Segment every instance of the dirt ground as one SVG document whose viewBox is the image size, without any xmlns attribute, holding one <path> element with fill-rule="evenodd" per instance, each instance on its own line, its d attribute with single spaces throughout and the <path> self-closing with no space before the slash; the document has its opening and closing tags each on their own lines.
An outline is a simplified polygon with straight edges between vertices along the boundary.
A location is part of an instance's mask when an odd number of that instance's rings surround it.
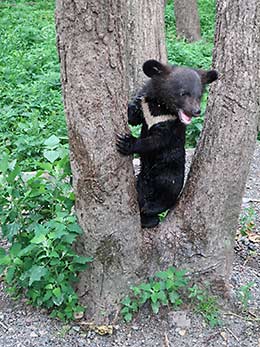
<svg viewBox="0 0 260 347">
<path fill-rule="evenodd" d="M 178 311 L 162 310 L 158 316 L 153 316 L 148 308 L 144 308 L 137 316 L 132 323 L 128 325 L 121 323 L 113 328 L 113 335 L 101 336 L 92 331 L 83 331 L 75 322 L 71 325 L 65 325 L 61 322 L 49 318 L 45 312 L 31 307 L 21 301 L 17 302 L 10 299 L 4 291 L 4 285 L 0 281 L 0 347 L 45 347 L 82 347 L 86 346 L 97 347 L 127 346 L 138 347 L 158 346 L 167 347 L 218 347 L 222 346 L 235 347 L 260 347 L 260 243 L 255 241 L 254 237 L 246 236 L 236 240 L 234 266 L 231 281 L 232 290 L 234 301 L 232 308 L 228 307 L 222 309 L 220 316 L 222 322 L 221 326 L 213 329 L 206 325 L 201 317 L 186 310 Z M 253 207 L 257 215 L 255 225 L 254 233 L 260 234 L 260 144 L 258 144 L 255 153 L 247 183 L 242 206 L 242 212 L 246 208 Z M 247 312 L 242 312 L 237 298 L 238 288 L 250 282 L 254 282 L 252 289 L 252 295 Z M 192 156 L 192 151 L 188 151 L 188 158 Z"/>
</svg>

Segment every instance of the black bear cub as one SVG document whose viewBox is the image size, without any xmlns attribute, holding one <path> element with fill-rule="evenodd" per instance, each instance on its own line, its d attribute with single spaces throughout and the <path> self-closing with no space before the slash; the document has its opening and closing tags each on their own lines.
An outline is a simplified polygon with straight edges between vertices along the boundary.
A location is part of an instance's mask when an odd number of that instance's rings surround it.
<svg viewBox="0 0 260 347">
<path fill-rule="evenodd" d="M 129 134 L 117 136 L 117 149 L 121 154 L 126 155 L 136 153 L 140 154 L 141 169 L 137 179 L 137 187 L 142 227 L 150 228 L 156 226 L 159 222 L 158 214 L 173 207 L 182 189 L 184 181 L 185 161 L 185 131 L 186 125 L 190 124 L 192 119 L 200 114 L 200 101 L 205 85 L 214 81 L 219 77 L 215 70 L 207 71 L 169 65 L 165 65 L 155 60 L 147 60 L 143 66 L 143 71 L 150 78 L 134 99 L 128 106 L 128 122 L 132 125 L 143 124 L 140 138 L 138 139 Z"/>
</svg>

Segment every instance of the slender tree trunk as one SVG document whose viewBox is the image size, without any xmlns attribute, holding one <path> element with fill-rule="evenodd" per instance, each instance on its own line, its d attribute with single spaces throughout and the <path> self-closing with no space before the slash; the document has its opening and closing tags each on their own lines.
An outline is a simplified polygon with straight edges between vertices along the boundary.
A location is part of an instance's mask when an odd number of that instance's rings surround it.
<svg viewBox="0 0 260 347">
<path fill-rule="evenodd" d="M 200 30 L 200 22 L 197 5 L 197 0 L 174 0 L 174 11 L 176 23 L 176 31 L 178 36 L 184 38 L 190 42 L 199 40 L 201 39 Z"/>
<path fill-rule="evenodd" d="M 122 158 L 115 149 L 115 133 L 126 131 L 127 119 L 127 106 L 128 98 L 143 81 L 142 64 L 148 57 L 166 61 L 163 12 L 163 0 L 113 0 L 105 1 L 57 0 L 56 16 L 58 49 L 61 63 L 61 74 L 66 117 L 68 126 L 73 184 L 76 197 L 76 210 L 79 221 L 85 233 L 85 237 L 79 246 L 84 254 L 94 256 L 95 260 L 90 268 L 80 279 L 79 290 L 82 302 L 88 307 L 88 316 L 98 321 L 115 316 L 119 300 L 132 283 L 136 282 L 142 275 L 142 235 L 140 231 L 140 221 L 135 192 L 133 170 L 131 158 Z"/>
<path fill-rule="evenodd" d="M 167 60 L 164 27 L 164 0 L 132 0 L 129 5 L 128 10 L 129 10 L 127 28 L 127 53 L 128 60 L 126 64 L 128 81 L 129 98 L 134 95 L 137 90 L 139 90 L 142 86 L 146 78 L 142 70 L 142 66 L 145 61 L 149 59 L 156 59 L 166 64 Z"/>
<path fill-rule="evenodd" d="M 132 284 L 142 281 L 156 270 L 173 264 L 188 267 L 191 271 L 205 275 L 212 282 L 216 289 L 225 290 L 231 267 L 234 235 L 247 173 L 256 138 L 259 109 L 259 2 L 255 0 L 246 3 L 242 0 L 217 1 L 216 47 L 214 55 L 215 67 L 220 71 L 220 78 L 211 91 L 204 130 L 194 158 L 188 182 L 178 206 L 160 226 L 153 230 L 141 230 L 135 192 L 131 158 L 122 158 L 115 150 L 115 132 L 124 132 L 127 123 L 126 110 L 129 91 L 140 82 L 141 61 L 151 57 L 165 59 L 165 55 L 161 40 L 163 28 L 151 28 L 145 24 L 147 19 L 151 26 L 151 17 L 162 16 L 163 2 L 143 0 L 143 8 L 137 0 L 83 1 L 57 0 L 57 39 L 61 65 L 64 102 L 68 125 L 77 215 L 86 235 L 80 245 L 84 254 L 94 256 L 94 263 L 80 278 L 79 291 L 82 303 L 87 305 L 87 316 L 96 322 L 113 320 L 120 300 Z M 149 12 L 142 14 L 142 23 L 148 32 L 144 34 L 141 29 L 140 8 Z M 148 43 L 153 38 L 154 54 Z M 139 9 L 134 22 L 134 8 Z"/>
</svg>

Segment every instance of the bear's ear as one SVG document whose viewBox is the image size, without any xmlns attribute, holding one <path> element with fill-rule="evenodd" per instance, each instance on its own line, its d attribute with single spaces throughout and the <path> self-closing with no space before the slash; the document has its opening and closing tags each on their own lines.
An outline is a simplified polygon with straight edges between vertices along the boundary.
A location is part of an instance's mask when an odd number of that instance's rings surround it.
<svg viewBox="0 0 260 347">
<path fill-rule="evenodd" d="M 196 70 L 199 75 L 201 79 L 202 84 L 209 84 L 213 82 L 218 79 L 218 72 L 215 70 L 211 70 L 207 71 L 203 70 Z"/>
<path fill-rule="evenodd" d="M 148 77 L 161 76 L 169 74 L 171 71 L 171 70 L 170 66 L 166 65 L 163 64 L 155 60 L 147 60 L 143 65 L 143 71 Z"/>
</svg>

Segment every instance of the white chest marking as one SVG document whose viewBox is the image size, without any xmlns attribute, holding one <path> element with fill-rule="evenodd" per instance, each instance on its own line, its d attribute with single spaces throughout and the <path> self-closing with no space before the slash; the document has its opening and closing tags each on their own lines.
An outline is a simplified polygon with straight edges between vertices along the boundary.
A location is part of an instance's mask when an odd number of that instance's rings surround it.
<svg viewBox="0 0 260 347">
<path fill-rule="evenodd" d="M 176 116 L 172 115 L 166 115 L 156 116 L 152 116 L 149 109 L 148 102 L 147 104 L 144 100 L 144 98 L 141 103 L 142 105 L 143 114 L 149 130 L 153 125 L 163 122 L 171 120 L 176 120 L 177 118 Z"/>
</svg>

